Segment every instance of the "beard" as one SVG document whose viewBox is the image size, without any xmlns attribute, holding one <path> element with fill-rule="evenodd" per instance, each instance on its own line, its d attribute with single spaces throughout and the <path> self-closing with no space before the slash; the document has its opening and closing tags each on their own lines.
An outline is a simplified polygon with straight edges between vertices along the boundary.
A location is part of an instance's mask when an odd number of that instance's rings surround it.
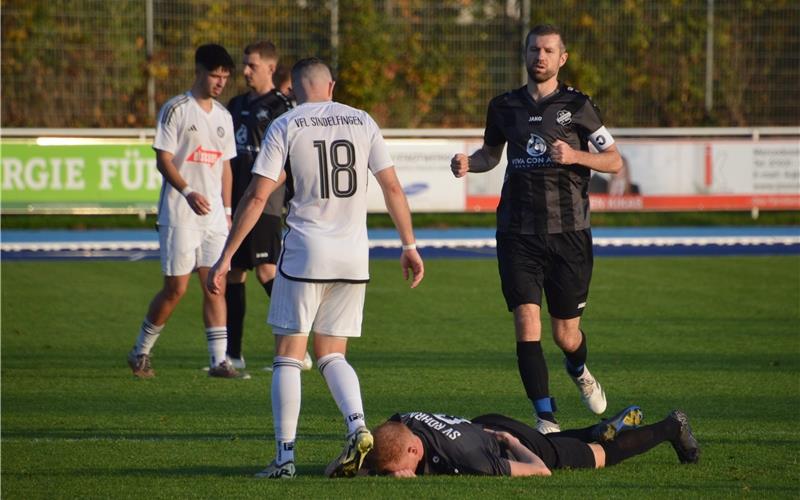
<svg viewBox="0 0 800 500">
<path fill-rule="evenodd" d="M 531 80 L 537 83 L 541 83 L 549 80 L 556 75 L 556 71 L 550 70 L 545 70 L 547 71 L 536 73 L 536 64 L 531 65 L 526 65 L 526 69 L 529 76 Z"/>
</svg>

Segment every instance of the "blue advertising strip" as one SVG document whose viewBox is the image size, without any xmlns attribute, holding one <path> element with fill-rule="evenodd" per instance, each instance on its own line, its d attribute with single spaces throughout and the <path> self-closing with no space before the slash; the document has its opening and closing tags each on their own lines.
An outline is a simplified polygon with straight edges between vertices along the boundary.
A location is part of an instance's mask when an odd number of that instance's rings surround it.
<svg viewBox="0 0 800 500">
<path fill-rule="evenodd" d="M 595 256 L 692 256 L 717 255 L 800 255 L 800 227 L 710 227 L 706 228 L 626 228 L 593 230 Z M 158 258 L 158 239 L 155 230 L 33 231 L 6 230 L 0 233 L 1 258 L 9 260 L 79 260 L 88 259 L 133 261 Z M 440 230 L 424 229 L 415 231 L 420 251 L 425 258 L 496 258 L 494 230 L 486 228 Z M 398 258 L 400 243 L 394 230 L 370 230 L 371 259 Z"/>
</svg>

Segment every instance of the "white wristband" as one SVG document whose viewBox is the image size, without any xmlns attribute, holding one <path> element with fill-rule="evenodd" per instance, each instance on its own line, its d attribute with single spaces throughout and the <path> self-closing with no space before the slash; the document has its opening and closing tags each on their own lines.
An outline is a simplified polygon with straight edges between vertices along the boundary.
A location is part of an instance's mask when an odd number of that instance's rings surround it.
<svg viewBox="0 0 800 500">
<path fill-rule="evenodd" d="M 224 207 L 225 215 L 229 216 L 232 215 L 232 208 L 230 207 Z"/>
<path fill-rule="evenodd" d="M 188 185 L 181 190 L 181 194 L 185 197 L 195 191 Z"/>
<path fill-rule="evenodd" d="M 403 244 L 402 246 L 402 248 L 405 252 L 405 250 L 413 250 L 417 248 L 417 245 L 414 243 L 406 245 L 407 244 Z"/>
</svg>

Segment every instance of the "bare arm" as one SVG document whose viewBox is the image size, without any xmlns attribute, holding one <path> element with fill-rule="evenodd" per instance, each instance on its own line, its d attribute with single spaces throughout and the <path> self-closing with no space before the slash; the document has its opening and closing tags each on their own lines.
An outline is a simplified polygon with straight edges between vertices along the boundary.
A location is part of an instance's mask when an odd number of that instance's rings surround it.
<svg viewBox="0 0 800 500">
<path fill-rule="evenodd" d="M 554 162 L 566 165 L 574 164 L 578 164 L 600 172 L 613 173 L 619 172 L 622 167 L 622 159 L 617 148 L 616 144 L 612 144 L 609 148 L 603 151 L 596 153 L 585 151 L 576 150 L 561 140 L 556 140 L 553 144 L 550 151 L 550 157 Z"/>
<path fill-rule="evenodd" d="M 174 163 L 174 154 L 165 151 L 157 150 L 157 168 L 171 186 L 181 193 L 187 187 L 191 188 L 185 180 L 183 179 Z M 192 191 L 184 196 L 187 202 L 195 213 L 199 215 L 205 215 L 209 213 L 211 209 L 211 205 L 204 195 L 196 191 Z"/>
<path fill-rule="evenodd" d="M 488 433 L 492 434 L 499 443 L 520 460 L 508 460 L 511 472 L 511 476 L 551 476 L 551 471 L 539 457 L 526 447 L 515 437 L 508 432 L 500 431 L 500 432 L 487 429 L 483 429 Z"/>
<path fill-rule="evenodd" d="M 228 210 L 232 205 L 232 172 L 230 160 L 223 161 L 222 180 L 222 193 L 223 206 Z M 229 215 L 225 218 L 228 220 L 228 227 L 231 228 L 231 218 Z"/>
<path fill-rule="evenodd" d="M 415 240 L 410 211 L 407 200 L 393 166 L 377 172 L 376 178 L 382 190 L 387 209 L 398 231 L 403 246 L 415 245 Z M 403 271 L 404 279 L 408 279 L 410 272 L 412 279 L 411 288 L 415 288 L 421 281 L 424 275 L 424 264 L 416 248 L 403 249 L 401 257 L 401 266 Z"/>
<path fill-rule="evenodd" d="M 233 255 L 239 247 L 246 236 L 252 229 L 258 220 L 269 196 L 285 179 L 285 173 L 283 173 L 277 182 L 260 175 L 254 175 L 246 191 L 240 200 L 227 241 L 220 257 L 210 270 L 207 281 L 207 288 L 214 294 L 220 293 Z"/>
<path fill-rule="evenodd" d="M 461 153 L 455 155 L 451 160 L 451 170 L 456 178 L 464 177 L 468 172 L 480 173 L 488 171 L 494 168 L 500 162 L 503 150 L 503 146 L 489 146 L 484 143 L 482 147 L 469 156 Z"/>
</svg>

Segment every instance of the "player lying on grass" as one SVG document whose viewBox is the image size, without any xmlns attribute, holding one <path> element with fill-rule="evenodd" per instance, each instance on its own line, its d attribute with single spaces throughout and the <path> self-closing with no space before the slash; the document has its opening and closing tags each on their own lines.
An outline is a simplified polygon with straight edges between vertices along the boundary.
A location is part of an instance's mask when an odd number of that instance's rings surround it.
<svg viewBox="0 0 800 500">
<path fill-rule="evenodd" d="M 611 418 L 589 427 L 544 435 L 528 425 L 498 414 L 483 415 L 470 420 L 438 414 L 415 412 L 395 415 L 374 430 L 374 449 L 366 458 L 363 472 L 402 477 L 413 477 L 424 474 L 529 476 L 533 475 L 550 476 L 552 469 L 575 468 L 600 468 L 617 464 L 626 459 L 645 452 L 663 442 L 670 442 L 682 463 L 698 463 L 700 450 L 685 413 L 676 409 L 660 422 L 641 427 L 642 413 L 638 406 L 631 406 Z"/>
</svg>

